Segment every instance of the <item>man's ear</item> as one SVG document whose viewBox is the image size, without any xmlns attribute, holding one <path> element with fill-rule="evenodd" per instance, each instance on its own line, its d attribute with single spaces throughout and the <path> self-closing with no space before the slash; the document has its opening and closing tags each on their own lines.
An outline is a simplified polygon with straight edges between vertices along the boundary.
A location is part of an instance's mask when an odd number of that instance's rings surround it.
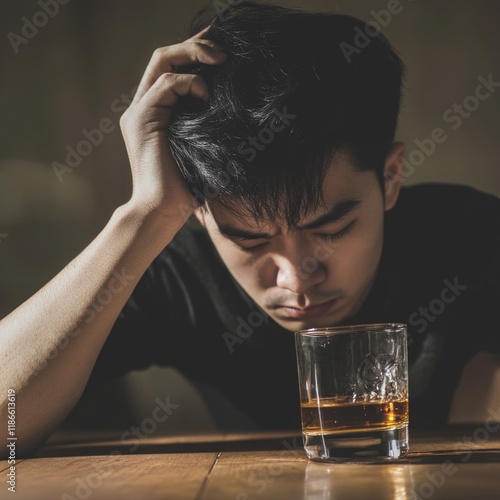
<svg viewBox="0 0 500 500">
<path fill-rule="evenodd" d="M 384 167 L 384 188 L 385 198 L 384 207 L 385 211 L 391 210 L 396 204 L 404 177 L 404 159 L 405 147 L 402 142 L 395 142 L 391 146 L 387 155 Z"/>
<path fill-rule="evenodd" d="M 206 213 L 204 209 L 201 207 L 199 207 L 194 210 L 194 214 L 201 225 L 206 228 L 206 224 L 205 217 Z"/>
</svg>

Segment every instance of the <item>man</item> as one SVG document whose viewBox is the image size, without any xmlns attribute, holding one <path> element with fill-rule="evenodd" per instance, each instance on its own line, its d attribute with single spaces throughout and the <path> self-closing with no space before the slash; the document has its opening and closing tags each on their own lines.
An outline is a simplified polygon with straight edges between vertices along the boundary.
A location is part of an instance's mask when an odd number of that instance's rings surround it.
<svg viewBox="0 0 500 500">
<path fill-rule="evenodd" d="M 8 388 L 16 389 L 18 450 L 28 452 L 43 442 L 75 405 L 85 388 L 137 368 L 158 364 L 175 367 L 194 382 L 217 392 L 258 427 L 279 428 L 300 426 L 293 331 L 310 327 L 373 322 L 409 323 L 411 419 L 412 424 L 445 424 L 454 388 L 467 361 L 481 348 L 500 353 L 500 336 L 493 316 L 499 298 L 500 200 L 465 187 L 427 186 L 400 189 L 404 174 L 404 145 L 394 142 L 404 65 L 383 36 L 371 37 L 369 45 L 353 54 L 345 50 L 364 23 L 349 16 L 310 14 L 244 1 L 215 17 L 207 29 L 206 12 L 196 18 L 188 41 L 155 51 L 132 104 L 120 120 L 134 177 L 131 200 L 119 208 L 97 238 L 53 280 L 0 323 L 2 414 Z M 185 224 L 193 213 L 203 228 Z"/>
</svg>

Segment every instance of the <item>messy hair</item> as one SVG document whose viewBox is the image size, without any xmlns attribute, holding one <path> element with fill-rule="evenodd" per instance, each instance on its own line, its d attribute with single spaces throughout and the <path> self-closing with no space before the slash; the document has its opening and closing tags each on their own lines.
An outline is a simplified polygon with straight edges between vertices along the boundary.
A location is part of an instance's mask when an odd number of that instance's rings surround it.
<svg viewBox="0 0 500 500">
<path fill-rule="evenodd" d="M 177 68 L 178 72 L 198 74 L 207 82 L 210 96 L 208 103 L 192 97 L 181 98 L 174 110 L 174 118 L 169 126 L 169 137 L 172 153 L 190 190 L 200 204 L 218 203 L 235 212 L 242 210 L 259 220 L 281 221 L 292 227 L 322 201 L 322 186 L 328 168 L 339 155 L 346 155 L 358 171 L 373 170 L 382 184 L 384 160 L 394 137 L 400 104 L 404 65 L 386 38 L 358 19 L 347 15 L 303 12 L 268 3 L 262 4 L 252 1 L 237 1 L 217 13 L 213 4 L 194 15 L 188 27 L 188 37 L 210 26 L 204 37 L 222 46 L 229 57 L 220 65 L 198 64 Z M 355 38 L 366 34 L 362 48 Z"/>
</svg>

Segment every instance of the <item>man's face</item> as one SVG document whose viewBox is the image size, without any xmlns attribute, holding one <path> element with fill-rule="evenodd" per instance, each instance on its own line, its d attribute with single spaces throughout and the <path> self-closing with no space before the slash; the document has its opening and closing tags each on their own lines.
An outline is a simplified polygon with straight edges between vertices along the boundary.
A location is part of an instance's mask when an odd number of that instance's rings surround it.
<svg viewBox="0 0 500 500">
<path fill-rule="evenodd" d="M 212 206 L 208 212 L 198 212 L 197 216 L 205 227 L 226 266 L 240 285 L 269 316 L 283 327 L 291 331 L 315 327 L 332 326 L 356 314 L 366 299 L 374 282 L 382 251 L 384 210 L 391 208 L 396 201 L 390 196 L 385 199 L 375 172 L 357 172 L 347 159 L 339 158 L 329 169 L 325 179 L 323 193 L 324 205 L 302 219 L 294 231 L 274 223 L 260 223 L 250 216 L 243 217 L 237 216 L 217 205 Z"/>
</svg>

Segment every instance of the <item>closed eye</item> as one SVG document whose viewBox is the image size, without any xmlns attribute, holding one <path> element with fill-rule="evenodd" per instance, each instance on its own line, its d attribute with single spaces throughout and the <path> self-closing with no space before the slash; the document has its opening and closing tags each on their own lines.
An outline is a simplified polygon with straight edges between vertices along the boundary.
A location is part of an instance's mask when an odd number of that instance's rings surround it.
<svg viewBox="0 0 500 500">
<path fill-rule="evenodd" d="M 346 236 L 351 231 L 355 224 L 356 220 L 354 220 L 341 230 L 334 233 L 318 233 L 317 236 L 326 242 L 337 241 Z M 260 243 L 248 247 L 242 246 L 234 240 L 232 240 L 237 246 L 241 250 L 248 253 L 252 253 L 264 248 L 269 242 L 269 240 L 264 240 Z"/>
<path fill-rule="evenodd" d="M 268 244 L 269 242 L 267 241 L 254 245 L 250 247 L 246 247 L 242 246 L 235 241 L 233 239 L 233 241 L 237 246 L 239 249 L 245 252 L 250 253 L 258 250 L 262 248 Z"/>
<path fill-rule="evenodd" d="M 346 227 L 339 231 L 334 233 L 327 233 L 317 234 L 317 236 L 324 240 L 324 241 L 329 242 L 338 240 L 346 236 L 352 229 L 356 221 L 354 219 L 353 221 L 346 226 Z"/>
</svg>

